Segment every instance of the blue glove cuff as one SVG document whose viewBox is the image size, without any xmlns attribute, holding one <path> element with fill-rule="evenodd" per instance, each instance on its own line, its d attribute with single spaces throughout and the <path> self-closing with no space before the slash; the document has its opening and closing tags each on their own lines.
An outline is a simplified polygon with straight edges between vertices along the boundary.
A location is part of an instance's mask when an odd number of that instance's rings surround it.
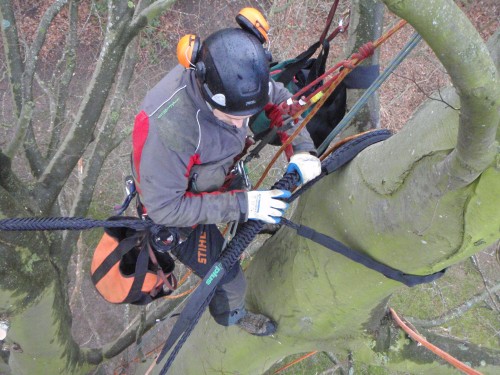
<svg viewBox="0 0 500 375">
<path fill-rule="evenodd" d="M 297 173 L 299 176 L 299 180 L 297 184 L 297 186 L 301 185 L 303 181 L 303 177 L 299 167 L 294 163 L 289 163 L 288 167 L 287 168 L 286 173 L 290 173 L 297 172 Z"/>
</svg>

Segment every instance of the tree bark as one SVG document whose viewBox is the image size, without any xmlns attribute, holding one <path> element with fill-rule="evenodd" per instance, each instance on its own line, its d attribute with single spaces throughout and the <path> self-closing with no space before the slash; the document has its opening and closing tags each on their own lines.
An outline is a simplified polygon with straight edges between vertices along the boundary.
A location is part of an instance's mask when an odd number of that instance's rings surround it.
<svg viewBox="0 0 500 375">
<path fill-rule="evenodd" d="M 349 39 L 346 56 L 350 56 L 358 50 L 364 43 L 377 39 L 382 35 L 384 10 L 384 4 L 378 0 L 358 0 L 352 1 L 349 25 Z M 380 128 L 380 108 L 378 92 L 375 92 L 370 98 L 367 103 L 359 112 L 352 121 L 350 126 L 342 134 L 342 138 L 372 129 Z M 363 94 L 367 90 L 363 89 L 347 89 L 347 106 L 346 111 L 350 110 Z M 373 55 L 362 62 L 359 66 L 365 66 L 378 65 L 380 52 L 377 48 Z"/>
</svg>

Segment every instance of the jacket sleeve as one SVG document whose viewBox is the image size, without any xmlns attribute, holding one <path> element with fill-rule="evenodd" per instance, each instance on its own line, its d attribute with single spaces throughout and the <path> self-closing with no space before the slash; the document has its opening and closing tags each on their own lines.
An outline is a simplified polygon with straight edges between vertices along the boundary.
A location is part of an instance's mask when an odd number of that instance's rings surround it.
<svg viewBox="0 0 500 375">
<path fill-rule="evenodd" d="M 294 153 L 301 152 L 308 152 L 312 153 L 316 155 L 316 149 L 307 129 L 304 127 L 301 131 L 293 141 L 292 144 Z M 275 104 L 279 104 L 291 97 L 293 95 L 285 87 L 281 82 L 276 82 L 270 79 L 270 101 Z M 293 134 L 298 126 L 302 123 L 303 119 L 299 117 L 299 121 L 292 128 L 287 131 L 288 136 L 289 135 Z"/>
<path fill-rule="evenodd" d="M 192 226 L 196 224 L 213 224 L 234 221 L 244 221 L 247 217 L 247 199 L 245 193 L 240 191 L 221 192 L 195 194 L 188 192 L 189 171 L 192 166 L 200 162 L 199 157 L 192 146 L 174 150 L 167 148 L 154 132 L 149 134 L 142 151 L 140 171 L 140 190 L 141 200 L 146 208 L 148 214 L 156 223 L 168 226 L 183 227 Z"/>
</svg>

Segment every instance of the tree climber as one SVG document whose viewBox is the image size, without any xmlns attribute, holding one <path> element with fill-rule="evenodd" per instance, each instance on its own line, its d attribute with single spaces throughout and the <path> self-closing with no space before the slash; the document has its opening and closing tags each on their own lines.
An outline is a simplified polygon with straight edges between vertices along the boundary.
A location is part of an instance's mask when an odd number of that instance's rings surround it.
<svg viewBox="0 0 500 375">
<path fill-rule="evenodd" d="M 201 43 L 198 37 L 189 34 L 180 40 L 177 50 L 179 62 L 146 96 L 136 117 L 133 134 L 132 168 L 143 214 L 156 223 L 164 225 L 165 229 L 156 236 L 153 244 L 158 251 L 169 252 L 202 278 L 217 259 L 222 249 L 224 239 L 215 224 L 234 221 L 261 220 L 267 223 L 278 223 L 287 207 L 286 203 L 278 199 L 288 197 L 291 192 L 278 190 L 246 191 L 240 188 L 221 191 L 236 157 L 244 148 L 249 118 L 262 110 L 267 103 L 281 103 L 292 96 L 283 86 L 270 80 L 269 70 L 270 54 L 263 46 L 269 27 L 261 14 L 253 8 L 244 8 L 236 18 L 242 28 L 227 28 L 214 33 Z M 277 324 L 264 315 L 251 313 L 244 308 L 246 284 L 241 267 L 237 264 L 221 281 L 209 306 L 210 313 L 217 323 L 226 326 L 235 324 L 252 334 L 262 336 L 274 334 Z M 321 168 L 316 151 L 307 131 L 303 131 L 293 142 L 294 155 L 290 158 L 289 169 L 298 171 L 303 184 L 320 174 Z"/>
</svg>

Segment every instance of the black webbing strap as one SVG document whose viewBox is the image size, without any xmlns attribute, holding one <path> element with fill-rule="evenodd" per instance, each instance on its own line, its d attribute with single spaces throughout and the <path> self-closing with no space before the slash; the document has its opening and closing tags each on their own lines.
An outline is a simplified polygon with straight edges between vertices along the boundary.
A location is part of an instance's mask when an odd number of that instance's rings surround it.
<svg viewBox="0 0 500 375">
<path fill-rule="evenodd" d="M 221 262 L 216 262 L 211 268 L 200 284 L 191 294 L 184 308 L 171 331 L 155 363 L 159 363 L 170 349 L 191 324 L 199 319 L 198 315 L 200 307 L 211 300 L 216 287 L 226 273 L 226 271 Z"/>
<path fill-rule="evenodd" d="M 133 282 L 127 296 L 123 302 L 126 303 L 137 303 L 144 302 L 143 299 L 150 300 L 150 295 L 143 295 L 142 289 L 148 270 L 149 255 L 147 247 L 148 246 L 148 239 L 146 238 L 143 242 L 141 246 L 140 251 L 138 255 L 135 267 L 134 276 Z"/>
<path fill-rule="evenodd" d="M 296 224 L 283 217 L 281 223 L 296 230 L 297 234 L 323 246 L 373 270 L 378 272 L 389 278 L 402 283 L 410 287 L 420 284 L 435 281 L 444 275 L 446 269 L 440 271 L 429 275 L 416 275 L 408 274 L 379 262 L 372 258 L 364 254 L 358 252 L 331 237 L 318 232 L 311 228 L 303 225 Z"/>
<path fill-rule="evenodd" d="M 349 89 L 365 89 L 369 88 L 372 83 L 377 79 L 380 73 L 380 65 L 360 65 L 354 69 L 346 76 L 342 82 Z"/>
<path fill-rule="evenodd" d="M 139 237 L 136 233 L 136 235 L 126 238 L 119 242 L 117 246 L 104 260 L 96 269 L 94 273 L 92 273 L 91 278 L 94 284 L 97 284 L 122 258 L 126 254 L 130 251 L 136 246 Z"/>
<path fill-rule="evenodd" d="M 327 248 L 343 255 L 352 260 L 381 273 L 387 277 L 399 281 L 408 286 L 413 286 L 418 284 L 431 282 L 443 276 L 445 270 L 440 271 L 433 274 L 424 276 L 407 274 L 379 262 L 369 257 L 350 248 L 333 238 L 321 233 L 317 232 L 311 228 L 294 223 L 283 217 L 281 223 L 290 227 L 296 230 L 298 235 L 302 236 L 322 245 Z M 322 163 L 323 172 L 317 177 L 306 184 L 299 190 L 294 193 L 287 201 L 291 202 L 307 190 L 324 176 L 333 172 L 345 165 L 353 159 L 363 150 L 369 146 L 389 138 L 392 134 L 389 130 L 383 129 L 379 129 L 361 135 L 349 141 L 333 151 L 331 155 Z"/>
<path fill-rule="evenodd" d="M 306 62 L 316 51 L 321 45 L 320 41 L 312 44 L 308 49 L 297 56 L 293 59 L 289 60 L 283 68 L 283 70 L 275 75 L 273 75 L 273 79 L 276 81 L 282 82 L 285 86 L 289 84 L 293 79 L 296 74 L 305 66 Z"/>
</svg>

